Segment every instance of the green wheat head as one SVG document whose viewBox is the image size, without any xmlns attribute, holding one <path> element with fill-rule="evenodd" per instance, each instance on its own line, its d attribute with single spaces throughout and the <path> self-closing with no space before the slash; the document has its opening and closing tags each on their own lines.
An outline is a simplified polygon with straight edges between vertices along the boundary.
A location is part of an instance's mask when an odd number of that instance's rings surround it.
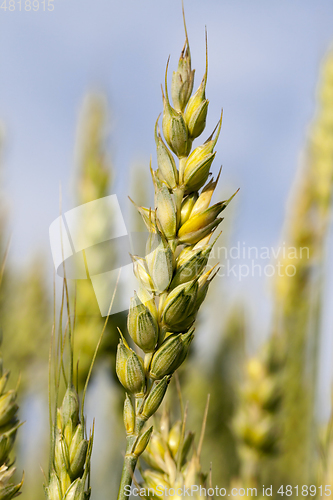
<svg viewBox="0 0 333 500">
<path fill-rule="evenodd" d="M 17 396 L 17 390 L 6 390 L 6 386 L 9 378 L 9 372 L 4 372 L 1 351 L 0 354 L 0 500 L 9 500 L 19 495 L 23 483 L 23 479 L 19 484 L 13 484 L 13 476 L 16 470 L 10 459 L 10 454 L 14 445 L 17 431 L 21 424 L 20 423 L 17 415 L 19 407 L 16 402 Z M 2 334 L 1 332 L 0 346 L 2 342 Z"/>
<path fill-rule="evenodd" d="M 164 408 L 163 413 L 154 419 L 154 430 L 146 449 L 142 455 L 144 462 L 149 466 L 140 472 L 144 480 L 137 486 L 144 489 L 147 493 L 149 490 L 150 495 L 143 498 L 160 498 L 164 499 L 168 497 L 168 492 L 172 489 L 178 490 L 194 486 L 208 489 L 208 475 L 202 472 L 200 461 L 200 456 L 202 441 L 199 444 L 200 450 L 195 447 L 194 433 L 190 431 L 185 432 L 186 416 L 172 423 L 170 416 L 170 412 Z M 194 491 L 192 497 L 196 500 L 203 500 L 207 498 L 199 493 Z M 161 487 L 166 490 L 166 496 L 161 493 Z M 204 418 L 202 438 L 206 423 Z"/>
<path fill-rule="evenodd" d="M 143 356 L 132 349 L 122 334 L 118 348 L 116 369 L 118 377 L 127 392 L 124 409 L 124 418 L 127 437 L 127 447 L 118 499 L 128 498 L 123 488 L 131 482 L 137 460 L 148 444 L 153 428 L 144 429 L 145 424 L 157 410 L 163 399 L 172 375 L 185 360 L 194 336 L 194 325 L 199 309 L 205 298 L 215 271 L 206 267 L 210 253 L 214 244 L 213 233 L 223 219 L 219 216 L 233 198 L 209 206 L 218 180 L 210 177 L 210 169 L 216 154 L 215 148 L 222 124 L 222 116 L 216 128 L 204 143 L 191 151 L 193 140 L 199 137 L 205 129 L 208 104 L 205 93 L 207 78 L 207 58 L 205 74 L 197 91 L 192 95 L 194 80 L 189 43 L 185 25 L 186 39 L 179 61 L 177 70 L 173 72 L 171 88 L 172 106 L 170 102 L 168 87 L 168 61 L 165 77 L 165 88 L 162 93 L 164 107 L 162 121 L 163 140 L 157 120 L 155 127 L 155 137 L 158 169 L 151 172 L 155 194 L 154 209 L 136 206 L 143 219 L 149 232 L 145 258 L 133 255 L 134 271 L 139 283 L 138 289 L 131 300 L 127 323 L 129 335 Z"/>
<path fill-rule="evenodd" d="M 74 386 L 73 345 L 73 334 L 75 327 L 71 320 L 67 282 L 65 278 L 63 289 L 63 297 L 59 315 L 58 336 L 52 335 L 49 368 L 50 451 L 49 471 L 44 486 L 46 500 L 88 500 L 91 494 L 90 481 L 90 464 L 93 442 L 93 432 L 87 435 L 84 416 L 84 407 L 85 389 L 80 403 L 77 386 L 78 382 Z M 63 326 L 66 309 L 68 315 L 64 331 Z M 60 396 L 64 391 L 64 395 L 60 399 Z M 67 308 L 63 309 L 65 303 Z"/>
</svg>

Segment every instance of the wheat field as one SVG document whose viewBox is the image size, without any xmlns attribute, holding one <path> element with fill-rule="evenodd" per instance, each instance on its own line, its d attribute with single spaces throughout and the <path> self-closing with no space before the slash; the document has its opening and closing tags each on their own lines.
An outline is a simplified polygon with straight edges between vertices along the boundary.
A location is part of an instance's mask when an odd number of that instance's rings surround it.
<svg viewBox="0 0 333 500">
<path fill-rule="evenodd" d="M 130 45 L 101 46 L 96 73 L 103 81 L 106 47 L 111 55 L 113 77 L 123 88 L 117 97 L 113 80 L 106 92 L 88 85 L 72 101 L 72 129 L 63 124 L 67 142 L 67 169 L 55 167 L 61 156 L 53 156 L 45 174 L 40 163 L 45 146 L 37 139 L 26 148 L 38 165 L 28 180 L 23 176 L 13 185 L 11 163 L 15 158 L 15 142 L 7 132 L 15 122 L 5 104 L 1 129 L 0 282 L 1 353 L 0 360 L 0 500 L 20 497 L 24 500 L 93 500 L 141 498 L 192 498 L 305 496 L 333 498 L 333 447 L 331 398 L 332 337 L 331 238 L 333 177 L 333 55 L 329 43 L 333 36 L 328 20 L 333 7 L 324 1 L 320 16 L 310 1 L 304 10 L 281 3 L 271 24 L 272 33 L 286 30 L 286 48 L 276 56 L 288 59 L 283 71 L 306 81 L 308 86 L 293 91 L 276 92 L 275 82 L 266 92 L 276 97 L 271 113 L 263 115 L 265 104 L 264 76 L 256 77 L 253 93 L 261 110 L 255 114 L 246 91 L 247 58 L 238 59 L 237 41 L 249 56 L 252 44 L 267 42 L 267 56 L 273 56 L 273 34 L 255 32 L 257 17 L 270 18 L 274 7 L 246 7 L 241 15 L 239 0 L 232 6 L 195 2 L 146 3 L 141 14 L 131 2 L 131 13 L 115 2 L 111 24 L 118 39 L 122 22 Z M 70 210 L 103 200 L 116 193 L 121 217 L 100 208 L 72 230 Z M 306 74 L 297 44 L 292 45 L 293 21 L 305 41 L 309 24 L 313 30 L 316 55 L 310 52 L 311 78 Z M 58 231 L 64 266 L 54 268 L 47 229 L 65 211 L 66 226 Z M 21 182 L 30 195 L 21 243 L 14 229 Z M 100 241 L 90 252 L 88 242 L 75 263 L 65 258 L 67 232 L 73 249 L 76 241 Z M 15 33 L 19 2 L 2 6 L 8 33 Z M 63 7 L 55 3 L 44 26 L 59 26 Z M 149 11 L 144 36 L 139 29 L 138 48 L 128 34 Z M 110 275 L 118 277 L 99 295 L 96 276 Z M 41 23 L 42 1 L 32 5 L 29 23 Z M 123 217 L 128 232 L 113 246 L 107 242 L 119 234 Z M 125 264 L 132 270 L 133 289 L 121 277 Z M 94 11 L 102 34 L 109 26 L 99 10 Z M 293 138 L 294 156 L 282 156 L 288 148 L 288 136 Z M 221 34 L 216 23 L 223 12 L 225 33 Z M 252 53 L 252 74 L 261 63 Z M 249 26 L 243 39 L 238 35 L 249 17 Z M 40 231 L 42 244 L 29 244 Z M 229 33 L 227 21 L 235 21 L 235 33 Z M 101 295 L 110 307 L 102 312 Z M 288 119 L 296 129 L 295 135 L 287 128 Z M 38 210 L 42 222 L 32 222 Z M 263 67 L 276 67 L 265 59 Z M 269 138 L 275 130 L 278 143 Z M 22 18 L 30 12 L 24 4 Z M 277 166 L 285 157 L 288 166 Z M 162 41 L 155 40 L 160 28 Z M 278 78 L 273 69 L 270 78 Z"/>
</svg>

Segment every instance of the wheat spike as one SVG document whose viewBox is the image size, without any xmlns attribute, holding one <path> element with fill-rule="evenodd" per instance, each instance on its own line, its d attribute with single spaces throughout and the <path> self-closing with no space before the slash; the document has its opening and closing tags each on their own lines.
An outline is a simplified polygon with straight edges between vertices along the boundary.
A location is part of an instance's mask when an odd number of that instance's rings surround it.
<svg viewBox="0 0 333 500">
<path fill-rule="evenodd" d="M 10 460 L 9 456 L 14 445 L 17 431 L 21 424 L 20 423 L 17 414 L 19 408 L 16 402 L 17 394 L 16 390 L 5 390 L 9 376 L 9 372 L 3 372 L 3 363 L 0 351 L 0 446 L 0 500 L 9 500 L 19 495 L 23 482 L 23 478 L 20 483 L 16 485 L 12 483 L 12 477 L 16 470 Z M 2 343 L 2 334 L 1 332 L 0 344 Z"/>
<path fill-rule="evenodd" d="M 199 87 L 192 97 L 194 71 L 192 70 L 189 43 L 185 26 L 186 41 L 179 60 L 178 69 L 173 73 L 171 91 L 174 108 L 170 103 L 168 85 L 168 60 L 165 77 L 165 86 L 162 95 L 164 109 L 162 120 L 163 140 L 157 120 L 155 127 L 155 137 L 158 167 L 156 171 L 151 170 L 155 193 L 154 209 L 137 207 L 149 231 L 145 258 L 134 257 L 134 271 L 140 284 L 138 289 L 131 301 L 128 317 L 128 332 L 137 347 L 143 351 L 143 357 L 130 348 L 122 333 L 118 348 L 116 369 L 118 377 L 128 394 L 125 402 L 124 417 L 127 434 L 127 446 L 118 500 L 126 499 L 138 458 L 150 440 L 151 428 L 144 432 L 143 427 L 161 404 L 171 377 L 185 359 L 194 336 L 194 324 L 199 309 L 206 296 L 211 281 L 215 275 L 215 271 L 206 267 L 211 249 L 214 243 L 212 236 L 216 228 L 222 221 L 220 215 L 232 198 L 210 205 L 215 185 L 210 179 L 210 168 L 216 154 L 214 150 L 221 130 L 222 114 L 217 127 L 206 141 L 191 152 L 193 140 L 201 135 L 205 128 L 208 104 L 205 93 L 207 77 L 207 55 L 205 75 Z"/>
<path fill-rule="evenodd" d="M 143 498 L 167 498 L 171 490 L 180 491 L 191 491 L 192 497 L 196 500 L 206 500 L 208 497 L 207 491 L 209 487 L 208 474 L 203 473 L 200 461 L 200 454 L 206 421 L 207 419 L 207 414 L 205 414 L 200 441 L 196 450 L 194 441 L 195 435 L 192 431 L 185 432 L 186 420 L 187 412 L 185 412 L 181 419 L 172 422 L 169 411 L 165 407 L 162 413 L 154 419 L 155 425 L 153 433 L 145 451 L 142 456 L 148 467 L 141 471 L 143 480 L 139 487 L 150 494 Z M 176 494 L 173 498 L 176 500 L 180 500 L 182 497 Z M 165 495 L 160 491 L 161 486 L 165 489 Z M 206 408 L 208 410 L 208 402 Z M 195 490 L 199 487 L 199 491 Z"/>
<path fill-rule="evenodd" d="M 261 485 L 263 468 L 269 459 L 274 458 L 280 453 L 280 441 L 281 437 L 280 420 L 280 415 L 282 400 L 282 379 L 281 372 L 284 362 L 284 353 L 280 343 L 280 339 L 273 337 L 262 347 L 258 354 L 248 359 L 245 368 L 244 380 L 240 387 L 239 394 L 239 403 L 236 414 L 233 420 L 233 428 L 237 438 L 241 464 L 240 477 L 247 487 L 257 487 Z"/>
<path fill-rule="evenodd" d="M 93 432 L 87 435 L 84 416 L 84 392 L 81 405 L 78 392 L 74 385 L 73 346 L 73 327 L 71 320 L 67 282 L 65 277 L 63 288 L 63 295 L 59 318 L 59 332 L 56 338 L 53 334 L 50 351 L 49 382 L 50 428 L 51 443 L 49 471 L 44 488 L 46 500 L 88 500 L 91 494 L 90 481 L 90 464 L 93 442 Z M 67 307 L 67 324 L 63 332 L 63 323 L 65 316 L 64 303 Z M 59 401 L 60 393 L 65 390 L 61 403 Z M 65 366 L 67 359 L 69 368 L 66 373 Z"/>
<path fill-rule="evenodd" d="M 292 202 L 289 207 L 285 239 L 289 248 L 296 249 L 283 259 L 280 275 L 277 281 L 274 330 L 284 337 L 286 353 L 284 392 L 283 445 L 284 451 L 280 466 L 282 475 L 280 481 L 289 484 L 309 484 L 313 480 L 315 448 L 315 424 L 313 416 L 313 408 L 315 403 L 318 351 L 320 332 L 321 309 L 323 301 L 322 287 L 325 259 L 325 246 L 329 225 L 333 186 L 333 57 L 332 51 L 324 62 L 318 95 L 319 99 L 316 115 L 310 130 L 308 143 L 295 188 L 292 192 Z"/>
</svg>

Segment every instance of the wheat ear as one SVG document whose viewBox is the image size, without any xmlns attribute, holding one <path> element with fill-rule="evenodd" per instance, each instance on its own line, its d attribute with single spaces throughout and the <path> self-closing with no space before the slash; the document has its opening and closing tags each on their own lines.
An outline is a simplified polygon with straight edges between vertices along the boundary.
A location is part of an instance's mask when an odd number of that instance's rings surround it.
<svg viewBox="0 0 333 500">
<path fill-rule="evenodd" d="M 50 427 L 51 443 L 49 472 L 44 488 L 46 500 L 88 500 L 90 496 L 90 463 L 93 441 L 93 432 L 87 437 L 83 412 L 84 403 L 80 404 L 78 392 L 74 385 L 73 346 L 73 328 L 70 315 L 67 281 L 64 279 L 63 295 L 59 321 L 59 331 L 56 341 L 52 338 L 50 353 L 49 393 L 50 403 Z M 62 327 L 64 319 L 64 304 L 67 304 L 67 324 L 64 333 Z M 65 387 L 65 393 L 59 405 L 59 393 L 62 388 L 62 383 Z M 69 370 L 65 370 L 64 356 L 69 362 Z M 52 408 L 51 400 L 52 393 L 55 397 L 54 411 Z M 52 364 L 52 357 L 54 364 L 54 372 Z"/>
<path fill-rule="evenodd" d="M 17 416 L 18 406 L 16 402 L 17 394 L 17 390 L 10 390 L 6 391 L 6 386 L 9 376 L 9 372 L 3 372 L 3 365 L 1 353 L 0 354 L 0 500 L 9 500 L 19 495 L 23 483 L 23 479 L 19 484 L 15 485 L 11 483 L 12 477 L 16 470 L 10 462 L 9 456 L 14 444 L 17 431 L 21 424 Z M 2 341 L 2 335 L 0 332 L 0 346 Z"/>
<path fill-rule="evenodd" d="M 191 58 L 186 26 L 184 20 L 186 40 L 180 57 L 177 71 L 173 73 L 171 89 L 173 108 L 170 103 L 167 83 L 168 61 L 165 77 L 165 89 L 162 93 L 164 108 L 162 122 L 164 141 L 156 121 L 155 130 L 158 170 L 151 171 L 155 192 L 155 210 L 142 207 L 137 207 L 148 229 L 149 233 L 145 258 L 133 256 L 135 274 L 141 285 L 131 300 L 128 318 L 128 333 L 134 342 L 144 353 L 143 358 L 132 350 L 122 334 L 118 347 L 116 364 L 117 376 L 127 392 L 124 408 L 124 419 L 127 436 L 127 446 L 118 496 L 118 500 L 128 499 L 130 486 L 138 458 L 147 446 L 152 432 L 152 426 L 143 432 L 144 424 L 157 410 L 162 401 L 172 375 L 185 360 L 194 336 L 194 323 L 199 309 L 206 296 L 210 282 L 215 274 L 214 269 L 205 269 L 213 244 L 211 238 L 214 231 L 221 222 L 220 213 L 225 209 L 232 198 L 209 206 L 218 179 L 210 179 L 210 168 L 216 154 L 214 150 L 222 125 L 222 115 L 217 127 L 206 141 L 191 152 L 192 141 L 201 135 L 205 128 L 208 104 L 205 93 L 207 77 L 207 50 L 206 55 L 206 70 L 200 86 L 193 96 L 194 71 L 191 67 Z M 179 163 L 177 169 L 175 156 Z"/>
<path fill-rule="evenodd" d="M 281 346 L 280 338 L 273 336 L 261 349 L 259 353 L 248 360 L 245 367 L 245 379 L 239 390 L 239 405 L 233 421 L 233 428 L 236 435 L 241 463 L 241 479 L 248 487 L 259 487 L 267 460 L 274 458 L 281 452 L 280 447 L 281 434 L 280 423 L 280 417 L 282 401 L 282 370 L 284 362 L 284 352 Z"/>
<path fill-rule="evenodd" d="M 286 231 L 284 236 L 289 248 L 288 255 L 281 261 L 282 269 L 277 280 L 274 329 L 285 338 L 286 358 L 284 373 L 285 381 L 283 387 L 284 396 L 283 429 L 283 453 L 280 466 L 281 474 L 280 481 L 290 485 L 311 484 L 314 479 L 314 458 L 316 454 L 316 425 L 313 408 L 315 404 L 316 395 L 322 310 L 324 300 L 325 252 L 330 221 L 333 193 L 333 54 L 331 50 L 324 62 L 318 89 L 318 102 L 315 118 L 311 126 L 303 164 L 292 195 L 293 199 L 286 220 Z M 290 249 L 297 250 L 293 254 Z"/>
<path fill-rule="evenodd" d="M 153 498 L 157 496 L 163 499 L 168 497 L 167 492 L 172 489 L 176 490 L 190 488 L 193 486 L 200 486 L 203 488 L 201 493 L 193 493 L 192 497 L 196 500 L 205 500 L 207 495 L 203 496 L 204 490 L 208 488 L 207 483 L 208 475 L 203 472 L 200 462 L 200 456 L 206 423 L 209 401 L 208 397 L 199 443 L 196 449 L 194 441 L 195 434 L 191 431 L 186 432 L 186 423 L 187 411 L 186 409 L 181 419 L 174 422 L 171 421 L 170 413 L 165 407 L 162 414 L 158 417 L 154 419 L 155 423 L 154 431 L 145 451 L 142 456 L 149 467 L 141 471 L 143 480 L 139 487 L 149 494 L 148 498 Z M 166 496 L 161 494 L 161 485 L 166 491 Z"/>
</svg>

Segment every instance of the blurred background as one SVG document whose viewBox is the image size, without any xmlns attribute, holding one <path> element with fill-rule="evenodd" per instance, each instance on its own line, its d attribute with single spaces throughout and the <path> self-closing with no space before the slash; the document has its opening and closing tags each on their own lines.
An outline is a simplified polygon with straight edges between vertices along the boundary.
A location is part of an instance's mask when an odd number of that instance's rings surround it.
<svg viewBox="0 0 333 500">
<path fill-rule="evenodd" d="M 186 0 L 185 5 L 193 66 L 196 70 L 195 88 L 199 85 L 205 68 L 205 25 L 208 30 L 209 64 L 207 95 L 210 102 L 207 124 L 207 137 L 214 128 L 223 106 L 223 125 L 212 173 L 224 165 L 216 200 L 226 198 L 240 186 L 241 190 L 227 213 L 215 260 L 223 260 L 224 269 L 213 283 L 200 319 L 195 347 L 181 381 L 184 399 L 189 400 L 188 427 L 199 434 L 207 393 L 212 396 L 202 457 L 203 469 L 207 471 L 213 461 L 213 483 L 222 486 L 233 484 L 324 484 L 332 473 L 332 446 L 326 428 L 330 420 L 333 342 L 333 268 L 329 256 L 332 248 L 331 197 L 333 186 L 333 57 L 330 51 L 333 38 L 333 5 L 330 0 L 258 1 L 246 4 L 240 0 Z M 171 55 L 170 69 L 175 70 L 184 41 L 180 0 L 115 1 L 99 0 L 92 2 L 54 0 L 54 11 L 12 11 L 0 9 L 0 48 L 1 192 L 0 246 L 3 255 L 10 240 L 0 302 L 4 365 L 10 370 L 13 385 L 21 373 L 19 395 L 20 419 L 26 421 L 16 440 L 17 471 L 25 470 L 26 477 L 22 500 L 43 498 L 41 466 L 46 469 L 48 449 L 47 386 L 48 347 L 53 317 L 53 270 L 48 229 L 59 213 L 61 190 L 63 211 L 112 193 L 117 195 L 129 231 L 140 230 L 139 219 L 127 197 L 129 193 L 139 205 L 151 206 L 153 199 L 149 174 L 150 155 L 156 169 L 154 123 L 162 109 L 161 90 L 167 58 Z M 92 483 L 94 500 L 110 498 L 110 483 L 116 490 L 124 442 L 120 412 L 123 394 L 113 378 L 116 326 L 124 327 L 126 315 L 122 312 L 110 318 L 87 399 L 88 424 L 96 417 L 96 437 L 93 454 Z M 103 324 L 90 280 L 77 280 L 77 350 L 83 383 Z M 285 267 L 292 263 L 297 272 L 292 278 L 278 276 L 276 262 Z M 309 248 L 309 255 L 299 253 L 300 247 Z M 235 249 L 232 257 L 224 248 Z M 228 273 L 228 262 L 236 268 Z"/>
</svg>

